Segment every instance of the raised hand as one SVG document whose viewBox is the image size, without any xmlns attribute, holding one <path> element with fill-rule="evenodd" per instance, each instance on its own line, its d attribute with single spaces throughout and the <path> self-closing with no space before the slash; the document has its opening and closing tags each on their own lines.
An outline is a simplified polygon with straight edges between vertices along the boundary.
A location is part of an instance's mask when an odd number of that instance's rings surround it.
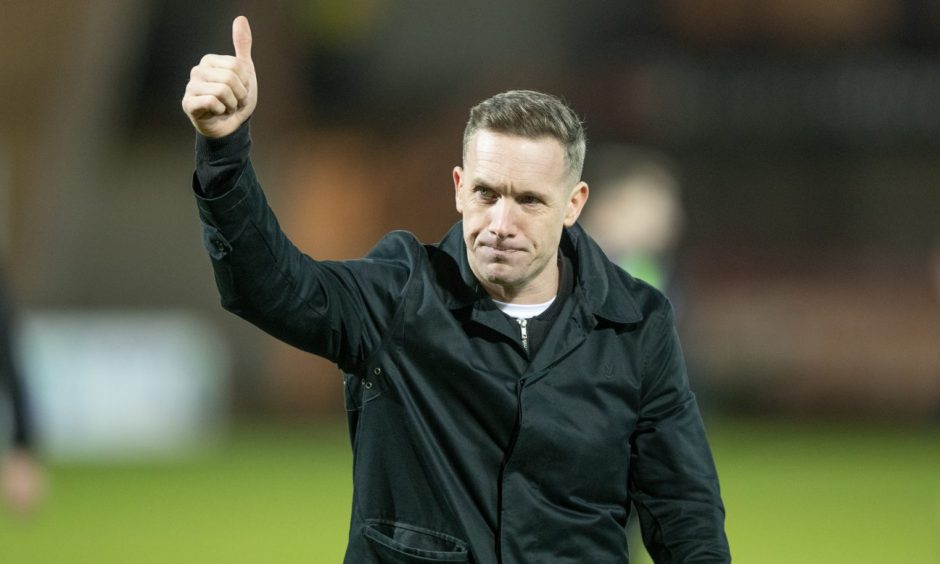
<svg viewBox="0 0 940 564">
<path fill-rule="evenodd" d="M 251 116 L 257 104 L 258 88 L 254 65 L 251 58 L 252 35 L 247 18 L 240 16 L 233 21 L 232 33 L 235 56 L 206 54 L 197 66 L 193 67 L 182 101 L 182 107 L 198 132 L 207 137 L 222 137 L 233 132 Z"/>
</svg>

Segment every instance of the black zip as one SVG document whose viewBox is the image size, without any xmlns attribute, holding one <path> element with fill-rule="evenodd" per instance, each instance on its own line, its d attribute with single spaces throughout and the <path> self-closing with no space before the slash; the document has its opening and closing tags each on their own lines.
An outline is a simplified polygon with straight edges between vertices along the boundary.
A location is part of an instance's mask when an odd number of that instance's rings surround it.
<svg viewBox="0 0 940 564">
<path fill-rule="evenodd" d="M 518 380 L 516 388 L 517 400 L 517 407 L 516 422 L 500 467 L 498 481 L 497 520 L 497 525 L 495 543 L 496 558 L 499 564 L 503 563 L 502 554 L 502 541 L 501 543 L 502 531 L 503 497 L 503 484 L 504 474 L 510 458 L 513 452 L 516 443 L 520 428 L 522 407 L 522 390 L 527 379 L 523 377 Z"/>
</svg>

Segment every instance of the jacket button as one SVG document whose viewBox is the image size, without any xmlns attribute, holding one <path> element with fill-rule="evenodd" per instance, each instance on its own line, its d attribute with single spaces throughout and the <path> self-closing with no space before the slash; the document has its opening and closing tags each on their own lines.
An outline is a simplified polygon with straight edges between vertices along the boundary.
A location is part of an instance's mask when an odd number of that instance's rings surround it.
<svg viewBox="0 0 940 564">
<path fill-rule="evenodd" d="M 213 246 L 217 251 L 222 252 L 226 249 L 224 245 L 221 241 L 217 239 L 213 239 L 211 242 Z"/>
<path fill-rule="evenodd" d="M 364 380 L 363 382 L 363 386 L 367 389 L 371 389 L 373 386 L 373 382 L 369 380 Z"/>
<path fill-rule="evenodd" d="M 375 367 L 373 370 L 373 374 L 377 376 L 381 374 L 382 373 L 382 369 L 379 367 Z"/>
</svg>

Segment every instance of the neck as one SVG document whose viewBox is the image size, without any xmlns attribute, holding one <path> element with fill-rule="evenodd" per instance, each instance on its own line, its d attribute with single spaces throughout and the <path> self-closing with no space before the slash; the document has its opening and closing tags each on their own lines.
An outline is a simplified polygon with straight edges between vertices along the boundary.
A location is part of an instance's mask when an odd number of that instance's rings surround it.
<svg viewBox="0 0 940 564">
<path fill-rule="evenodd" d="M 552 299 L 557 295 L 559 288 L 559 271 L 557 261 L 550 261 L 543 271 L 534 279 L 523 285 L 504 285 L 489 282 L 477 276 L 481 284 L 492 299 L 509 304 L 538 304 L 546 302 Z"/>
</svg>

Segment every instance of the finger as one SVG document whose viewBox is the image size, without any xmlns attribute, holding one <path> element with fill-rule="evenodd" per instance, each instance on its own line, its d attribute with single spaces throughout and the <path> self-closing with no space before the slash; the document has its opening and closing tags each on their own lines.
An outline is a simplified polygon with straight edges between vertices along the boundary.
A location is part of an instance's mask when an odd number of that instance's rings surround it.
<svg viewBox="0 0 940 564">
<path fill-rule="evenodd" d="M 212 82 L 207 82 L 199 80 L 193 80 L 187 85 L 186 94 L 194 96 L 201 96 L 208 95 L 213 96 L 223 103 L 226 107 L 233 111 L 238 108 L 238 101 L 231 88 L 227 84 Z"/>
<path fill-rule="evenodd" d="M 187 95 L 182 102 L 184 112 L 192 118 L 197 119 L 201 119 L 207 116 L 218 115 L 223 115 L 226 111 L 226 106 L 216 98 L 208 95 L 202 96 L 193 96 Z"/>
<path fill-rule="evenodd" d="M 191 95 L 187 94 L 183 99 L 182 103 L 183 109 L 186 114 L 198 119 L 207 115 L 222 115 L 226 113 L 227 109 L 225 105 L 214 96 L 210 95 Z"/>
<path fill-rule="evenodd" d="M 234 71 L 228 69 L 211 67 L 197 66 L 192 69 L 191 76 L 192 81 L 199 81 L 211 83 L 219 83 L 227 85 L 232 91 L 239 102 L 243 102 L 247 95 L 247 89 L 245 85 Z"/>
<path fill-rule="evenodd" d="M 241 60 L 251 62 L 251 55 L 252 37 L 250 27 L 246 16 L 238 16 L 233 22 L 232 32 L 233 42 L 236 57 Z"/>
<path fill-rule="evenodd" d="M 207 54 L 200 61 L 198 67 L 227 69 L 235 73 L 244 85 L 248 86 L 250 77 L 250 70 L 249 65 L 246 65 L 244 61 L 232 56 L 223 55 Z"/>
</svg>

